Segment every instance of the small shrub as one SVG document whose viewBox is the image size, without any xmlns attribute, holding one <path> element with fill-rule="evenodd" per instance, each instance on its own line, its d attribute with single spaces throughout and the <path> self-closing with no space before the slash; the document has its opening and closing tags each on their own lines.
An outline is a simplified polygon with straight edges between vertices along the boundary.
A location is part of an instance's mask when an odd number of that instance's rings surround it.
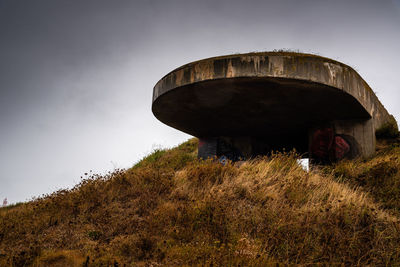
<svg viewBox="0 0 400 267">
<path fill-rule="evenodd" d="M 382 125 L 379 129 L 377 129 L 375 134 L 377 138 L 383 139 L 394 138 L 398 137 L 399 135 L 399 131 L 397 123 L 394 117 L 391 114 L 390 120 Z"/>
<path fill-rule="evenodd" d="M 99 240 L 99 239 L 101 236 L 101 232 L 97 231 L 90 231 L 88 232 L 88 236 L 91 240 L 96 241 L 94 240 Z"/>
</svg>

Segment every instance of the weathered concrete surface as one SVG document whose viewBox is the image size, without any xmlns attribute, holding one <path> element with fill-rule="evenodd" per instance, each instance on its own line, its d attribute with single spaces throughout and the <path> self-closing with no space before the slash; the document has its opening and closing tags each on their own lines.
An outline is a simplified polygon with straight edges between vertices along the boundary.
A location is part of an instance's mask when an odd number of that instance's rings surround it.
<svg viewBox="0 0 400 267">
<path fill-rule="evenodd" d="M 366 82 L 349 66 L 327 58 L 308 54 L 284 52 L 265 52 L 262 53 L 239 54 L 206 59 L 187 64 L 171 72 L 161 79 L 154 87 L 152 111 L 157 118 L 166 124 L 200 138 L 209 137 L 226 137 L 248 139 L 252 143 L 269 143 L 268 147 L 295 147 L 301 151 L 307 151 L 309 146 L 310 129 L 329 123 L 336 133 L 352 136 L 360 143 L 360 155 L 373 154 L 375 143 L 374 131 L 390 119 L 390 116 Z"/>
</svg>

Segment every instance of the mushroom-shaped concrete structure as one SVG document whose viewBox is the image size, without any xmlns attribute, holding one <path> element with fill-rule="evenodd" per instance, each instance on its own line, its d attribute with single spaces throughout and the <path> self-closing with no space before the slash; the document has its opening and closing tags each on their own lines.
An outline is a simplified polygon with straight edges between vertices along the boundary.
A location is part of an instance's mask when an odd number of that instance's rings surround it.
<svg viewBox="0 0 400 267">
<path fill-rule="evenodd" d="M 264 52 L 260 53 L 239 54 L 210 58 L 190 63 L 174 70 L 162 78 L 154 87 L 152 110 L 155 116 L 163 123 L 199 138 L 199 156 L 204 158 L 210 156 L 224 156 L 232 160 L 265 154 L 272 150 L 296 148 L 301 153 L 309 153 L 310 157 L 325 161 L 337 160 L 344 157 L 367 156 L 373 153 L 375 148 L 375 130 L 392 118 L 368 85 L 351 67 L 336 61 L 315 55 L 289 52 Z"/>
</svg>

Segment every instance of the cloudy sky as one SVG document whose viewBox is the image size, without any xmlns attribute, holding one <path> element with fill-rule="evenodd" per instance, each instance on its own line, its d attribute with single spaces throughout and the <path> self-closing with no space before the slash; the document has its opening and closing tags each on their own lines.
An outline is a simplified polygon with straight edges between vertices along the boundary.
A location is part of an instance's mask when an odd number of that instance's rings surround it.
<svg viewBox="0 0 400 267">
<path fill-rule="evenodd" d="M 400 43 L 400 0 L 345 0 L 341 1 L 305 0 L 247 1 L 209 0 L 149 0 L 145 1 L 125 0 L 0 0 L 0 200 L 7 197 L 10 202 L 24 201 L 36 196 L 76 184 L 85 172 L 103 173 L 110 170 L 129 167 L 157 146 L 170 147 L 186 140 L 189 136 L 158 122 L 151 113 L 152 88 L 159 79 L 173 69 L 191 61 L 218 55 L 262 51 L 285 48 L 320 54 L 343 62 L 355 68 L 374 90 L 387 109 L 400 121 L 400 87 L 399 83 Z"/>
</svg>

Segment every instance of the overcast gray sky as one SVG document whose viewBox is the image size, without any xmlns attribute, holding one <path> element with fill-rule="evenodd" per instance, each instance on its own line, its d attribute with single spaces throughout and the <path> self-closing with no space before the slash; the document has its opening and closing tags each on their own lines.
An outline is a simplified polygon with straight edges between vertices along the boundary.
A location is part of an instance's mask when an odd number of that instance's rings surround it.
<svg viewBox="0 0 400 267">
<path fill-rule="evenodd" d="M 320 0 L 232 1 L 149 0 L 145 1 L 101 0 L 0 0 L 0 199 L 7 197 L 10 202 L 24 201 L 32 197 L 77 184 L 82 174 L 90 170 L 100 173 L 122 167 L 130 167 L 156 146 L 170 147 L 186 140 L 189 136 L 162 124 L 151 113 L 152 88 L 159 79 L 173 69 L 194 60 L 219 55 L 286 48 L 315 53 L 341 61 L 355 68 L 373 89 L 390 113 L 400 120 L 400 88 L 399 84 L 400 40 L 400 0 L 360 0 L 326 1 Z"/>
</svg>

